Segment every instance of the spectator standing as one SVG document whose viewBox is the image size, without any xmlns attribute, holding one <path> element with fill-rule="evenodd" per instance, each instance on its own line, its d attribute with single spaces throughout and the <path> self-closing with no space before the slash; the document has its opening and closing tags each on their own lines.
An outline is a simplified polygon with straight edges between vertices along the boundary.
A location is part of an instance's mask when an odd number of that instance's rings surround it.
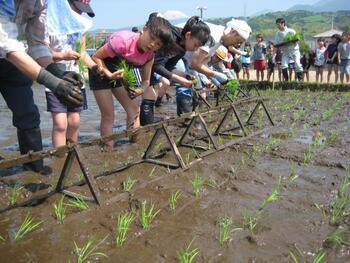
<svg viewBox="0 0 350 263">
<path fill-rule="evenodd" d="M 303 69 L 301 64 L 300 63 L 300 52 L 298 43 L 297 42 L 292 42 L 285 45 L 280 46 L 280 48 L 282 52 L 282 56 L 281 63 L 282 73 L 285 81 L 289 81 L 288 72 L 288 63 L 290 58 L 295 61 L 295 66 L 296 76 L 298 80 L 302 80 L 302 75 Z M 284 18 L 278 18 L 276 21 L 277 28 L 279 29 L 275 36 L 275 44 L 280 44 L 286 41 L 284 39 L 286 35 L 297 33 L 295 31 L 295 30 L 286 26 L 286 23 Z"/>
<path fill-rule="evenodd" d="M 257 43 L 254 46 L 253 56 L 254 62 L 254 68 L 256 71 L 256 75 L 257 81 L 261 80 L 262 82 L 264 79 L 264 71 L 266 68 L 266 62 L 265 58 L 266 50 L 266 46 L 264 42 L 263 41 L 263 35 L 261 34 L 257 34 L 256 39 Z"/>
<path fill-rule="evenodd" d="M 331 43 L 327 46 L 326 55 L 326 66 L 328 71 L 327 78 L 327 84 L 328 82 L 329 84 L 332 71 L 333 70 L 334 71 L 335 79 L 335 83 L 339 82 L 338 81 L 339 76 L 338 71 L 339 64 L 338 57 L 338 46 L 341 40 L 341 36 L 338 34 L 333 34 L 331 38 Z"/>
<path fill-rule="evenodd" d="M 274 70 L 276 63 L 275 58 L 276 60 L 276 50 L 275 50 L 273 42 L 270 41 L 267 48 L 267 52 L 266 54 L 268 69 L 267 76 L 267 80 L 270 81 L 272 75 L 272 81 L 274 81 Z"/>
<path fill-rule="evenodd" d="M 245 52 L 245 55 L 241 55 L 241 59 L 243 72 L 243 79 L 245 79 L 245 77 L 248 81 L 250 79 L 250 75 L 249 71 L 251 63 L 251 46 L 250 42 L 245 42 L 243 51 Z"/>
<path fill-rule="evenodd" d="M 315 61 L 314 65 L 316 70 L 316 82 L 323 82 L 323 71 L 326 60 L 326 54 L 325 39 L 323 38 L 319 38 L 317 41 L 318 47 L 316 48 L 315 55 Z"/>
<path fill-rule="evenodd" d="M 343 32 L 342 37 L 342 42 L 339 43 L 338 48 L 338 59 L 340 62 L 340 79 L 341 83 L 344 83 L 344 77 L 345 75 L 345 80 L 348 84 L 349 80 L 350 68 L 350 33 L 348 32 Z"/>
</svg>

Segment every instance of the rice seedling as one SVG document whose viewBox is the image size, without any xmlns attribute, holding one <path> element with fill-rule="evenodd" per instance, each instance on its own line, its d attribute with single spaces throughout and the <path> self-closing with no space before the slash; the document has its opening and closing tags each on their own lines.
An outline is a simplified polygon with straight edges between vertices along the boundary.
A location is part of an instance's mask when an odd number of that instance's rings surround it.
<svg viewBox="0 0 350 263">
<path fill-rule="evenodd" d="M 320 205 L 316 203 L 314 203 L 314 205 L 317 209 L 321 211 L 322 214 L 325 218 L 327 215 L 327 214 L 326 210 L 323 205 Z"/>
<path fill-rule="evenodd" d="M 234 165 L 231 165 L 230 168 L 229 172 L 231 176 L 235 176 L 236 171 Z"/>
<path fill-rule="evenodd" d="M 342 246 L 340 245 L 345 245 L 349 246 L 350 244 L 350 242 L 346 241 L 345 237 L 346 235 L 344 229 L 340 229 L 338 228 L 332 233 L 326 237 L 323 243 L 323 246 L 329 248 L 333 246 L 333 245 L 337 245 Z"/>
<path fill-rule="evenodd" d="M 333 202 L 332 201 L 331 208 L 330 223 L 336 225 L 346 216 L 350 215 L 350 200 L 349 196 L 340 196 L 338 194 Z"/>
<path fill-rule="evenodd" d="M 220 218 L 218 222 L 219 222 L 219 239 L 220 245 L 222 245 L 227 241 L 230 239 L 231 228 L 233 223 L 232 224 L 232 220 L 228 217 L 222 217 L 224 218 Z"/>
<path fill-rule="evenodd" d="M 70 199 L 67 205 L 69 206 L 78 208 L 82 210 L 85 210 L 89 208 L 89 206 L 83 198 L 75 197 L 77 198 L 71 199 Z"/>
<path fill-rule="evenodd" d="M 270 203 L 278 201 L 280 198 L 280 191 L 281 179 L 282 177 L 280 175 L 276 184 L 273 188 L 272 192 L 264 199 L 261 205 L 261 209 L 263 208 Z"/>
<path fill-rule="evenodd" d="M 294 182 L 299 176 L 296 172 L 296 166 L 295 162 L 291 161 L 289 166 L 290 168 L 290 174 L 288 178 L 288 179 L 290 182 Z"/>
<path fill-rule="evenodd" d="M 245 167 L 247 163 L 247 158 L 246 154 L 243 153 L 241 156 L 240 161 L 240 165 L 241 167 Z"/>
<path fill-rule="evenodd" d="M 60 200 L 56 203 L 56 201 L 53 205 L 56 219 L 62 223 L 66 216 L 66 206 L 64 202 L 64 196 L 62 196 Z"/>
<path fill-rule="evenodd" d="M 327 120 L 331 118 L 333 116 L 334 112 L 333 108 L 329 108 L 322 113 L 322 118 L 323 120 Z"/>
<path fill-rule="evenodd" d="M 191 182 L 192 182 L 193 187 L 195 196 L 198 197 L 200 196 L 200 189 L 204 182 L 200 177 L 196 174 L 194 178 L 193 178 Z"/>
<path fill-rule="evenodd" d="M 301 250 L 295 245 L 295 250 L 297 251 L 293 253 L 291 250 L 289 253 L 294 263 L 304 263 L 308 262 L 313 263 L 320 263 L 324 262 L 326 256 L 326 252 L 325 251 L 321 249 L 313 258 L 311 261 L 306 261 L 305 257 Z"/>
<path fill-rule="evenodd" d="M 156 175 L 154 174 L 156 169 L 156 166 L 154 166 L 148 176 L 152 178 L 153 177 Z"/>
<path fill-rule="evenodd" d="M 196 149 L 194 148 L 192 148 L 192 151 L 195 157 L 198 158 L 200 157 Z"/>
<path fill-rule="evenodd" d="M 251 211 L 246 208 L 245 207 L 241 213 L 242 224 L 242 228 L 247 229 L 249 229 L 251 233 L 253 233 L 257 225 L 258 220 L 261 214 L 261 210 L 254 212 Z"/>
<path fill-rule="evenodd" d="M 91 238 L 83 247 L 79 248 L 75 241 L 74 242 L 74 247 L 75 245 L 74 252 L 76 255 L 77 259 L 77 263 L 83 263 L 87 262 L 94 257 L 103 257 L 107 258 L 107 256 L 105 253 L 97 251 L 98 247 L 103 243 L 108 236 L 106 236 L 106 237 L 95 245 L 94 246 L 94 242 Z"/>
<path fill-rule="evenodd" d="M 123 190 L 126 192 L 130 192 L 132 188 L 136 182 L 136 180 L 131 178 L 129 175 L 123 182 Z"/>
<path fill-rule="evenodd" d="M 76 62 L 78 63 L 79 72 L 82 73 L 86 72 L 87 68 L 87 67 L 82 59 L 80 59 Z M 80 54 L 81 54 L 83 50 L 82 46 L 82 42 L 78 40 L 76 43 L 75 47 L 75 51 Z"/>
<path fill-rule="evenodd" d="M 149 229 L 151 223 L 155 217 L 161 210 L 154 211 L 154 204 L 151 202 L 149 206 L 147 206 L 147 202 L 145 201 L 143 201 L 141 205 L 140 218 L 141 224 L 144 230 L 145 229 Z"/>
<path fill-rule="evenodd" d="M 5 242 L 6 241 L 4 237 L 0 235 L 0 241 Z"/>
<path fill-rule="evenodd" d="M 11 190 L 9 195 L 8 196 L 8 200 L 10 205 L 12 206 L 16 204 L 19 196 L 20 196 L 21 192 L 23 188 L 23 187 L 20 186 L 16 184 Z"/>
<path fill-rule="evenodd" d="M 126 240 L 126 236 L 130 226 L 133 222 L 135 220 L 135 216 L 133 213 L 129 212 L 127 213 L 121 214 L 118 216 L 116 229 L 116 233 L 115 240 L 118 247 L 121 247 L 124 243 Z"/>
<path fill-rule="evenodd" d="M 136 87 L 137 85 L 137 81 L 134 73 L 132 69 L 127 63 L 125 60 L 121 60 L 119 64 L 115 66 L 115 69 L 118 70 L 123 70 L 123 81 L 124 87 L 129 88 Z M 116 85 L 116 81 L 114 80 L 115 81 L 111 81 L 111 84 L 115 86 Z"/>
<path fill-rule="evenodd" d="M 182 192 L 179 190 L 176 191 L 171 193 L 170 197 L 169 198 L 169 203 L 170 209 L 174 212 L 175 212 L 177 204 L 177 203 L 179 199 L 182 195 Z"/>
<path fill-rule="evenodd" d="M 190 153 L 187 153 L 186 160 L 186 161 L 187 166 L 190 162 Z"/>
<path fill-rule="evenodd" d="M 156 144 L 154 148 L 157 153 L 160 152 L 162 146 L 162 142 L 160 142 Z"/>
<path fill-rule="evenodd" d="M 194 238 L 185 248 L 179 249 L 181 250 L 177 252 L 178 259 L 180 263 L 190 263 L 194 262 L 195 259 L 199 253 L 199 249 L 195 247 L 192 247 L 192 243 L 194 242 Z"/>
<path fill-rule="evenodd" d="M 252 150 L 251 157 L 253 160 L 256 160 L 260 150 L 258 145 L 254 145 Z"/>
<path fill-rule="evenodd" d="M 17 231 L 15 232 L 14 237 L 14 238 L 16 241 L 22 238 L 23 238 L 23 236 L 33 231 L 39 227 L 39 225 L 43 223 L 43 221 L 35 222 L 34 223 L 34 219 L 28 213 Z"/>
<path fill-rule="evenodd" d="M 338 138 L 338 134 L 337 131 L 331 131 L 328 136 L 326 140 L 326 143 L 329 145 L 334 145 Z"/>
<path fill-rule="evenodd" d="M 347 173 L 342 179 L 339 186 L 337 195 L 341 197 L 343 197 L 347 195 L 348 188 L 350 187 L 350 174 L 348 171 Z"/>
</svg>

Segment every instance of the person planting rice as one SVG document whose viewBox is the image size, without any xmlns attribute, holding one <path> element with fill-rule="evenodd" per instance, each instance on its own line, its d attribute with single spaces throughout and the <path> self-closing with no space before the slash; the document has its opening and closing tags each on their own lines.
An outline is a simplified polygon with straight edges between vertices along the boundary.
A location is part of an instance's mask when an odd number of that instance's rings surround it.
<svg viewBox="0 0 350 263">
<path fill-rule="evenodd" d="M 209 79 L 216 85 L 219 86 L 226 83 L 228 79 L 224 73 L 216 71 L 212 69 L 208 66 L 208 62 L 212 59 L 210 58 L 215 55 L 217 50 L 221 45 L 230 50 L 235 49 L 234 47 L 242 43 L 247 40 L 251 33 L 251 28 L 246 22 L 242 20 L 233 19 L 228 22 L 224 31 L 219 39 L 212 39 L 199 49 L 188 56 L 189 63 L 189 67 L 193 70 L 205 75 Z M 236 50 L 243 55 L 247 54 L 242 51 Z"/>
<path fill-rule="evenodd" d="M 284 80 L 287 81 L 289 80 L 288 71 L 288 63 L 291 58 L 295 63 L 296 78 L 301 82 L 303 73 L 302 75 L 303 70 L 302 66 L 300 62 L 300 54 L 299 47 L 297 39 L 292 41 L 288 41 L 286 44 L 278 45 L 279 44 L 286 42 L 285 38 L 289 35 L 294 35 L 296 34 L 295 30 L 286 26 L 285 18 L 278 18 L 276 21 L 277 28 L 279 29 L 275 36 L 275 42 L 277 47 L 282 51 L 281 67 Z"/>
<path fill-rule="evenodd" d="M 84 68 L 88 63 L 91 68 L 96 65 L 91 59 L 88 54 L 85 54 L 85 35 L 82 34 L 91 27 L 92 21 L 80 16 L 84 11 L 92 18 L 95 14 L 88 3 L 81 0 L 69 0 L 67 1 L 50 1 L 48 4 L 48 23 L 50 46 L 52 50 L 53 58 L 62 70 L 66 71 L 68 70 L 83 74 Z M 47 111 L 51 113 L 53 122 L 52 135 L 52 143 L 54 147 L 65 145 L 67 141 L 76 143 L 78 139 L 80 120 L 80 113 L 82 109 L 87 109 L 87 102 L 85 89 L 82 85 L 81 92 L 84 98 L 84 102 L 83 106 L 75 107 L 70 107 L 62 104 L 56 96 L 48 89 L 45 90 L 47 105 Z M 56 16 L 58 15 L 62 16 L 63 13 L 65 17 L 64 21 Z"/>
<path fill-rule="evenodd" d="M 155 93 L 144 94 L 143 100 L 141 106 L 141 124 L 144 125 L 152 123 L 154 118 L 154 105 L 160 106 L 162 98 L 165 94 L 167 89 L 170 85 L 170 81 L 173 81 L 186 89 L 182 90 L 184 97 L 192 97 L 192 92 L 190 88 L 193 84 L 193 77 L 189 75 L 185 68 L 182 66 L 176 69 L 175 66 L 180 59 L 184 57 L 186 51 L 194 51 L 207 42 L 210 35 L 210 30 L 208 26 L 196 16 L 192 16 L 186 23 L 183 29 L 172 26 L 172 30 L 176 40 L 176 44 L 170 52 L 165 50 L 159 50 L 156 54 L 153 70 L 157 75 L 154 76 L 153 82 L 159 82 L 159 91 L 157 100 L 155 101 L 156 97 Z M 158 81 L 155 79 L 159 77 Z"/>
<path fill-rule="evenodd" d="M 98 76 L 89 69 L 89 77 L 90 87 L 94 94 L 101 113 L 100 131 L 102 136 L 112 134 L 114 121 L 114 111 L 113 96 L 118 100 L 126 112 L 127 116 L 127 128 L 136 128 L 140 126 L 139 113 L 139 106 L 135 97 L 142 94 L 133 87 L 126 87 L 123 83 L 123 74 L 127 75 L 130 80 L 130 67 L 142 67 L 142 78 L 138 75 L 142 90 L 144 90 L 149 86 L 152 67 L 154 59 L 154 52 L 163 47 L 166 49 L 170 46 L 174 45 L 174 41 L 170 23 L 166 20 L 160 17 L 150 17 L 142 31 L 138 33 L 127 31 L 114 32 L 96 52 L 93 56 L 93 60 L 101 67 L 104 74 L 103 77 Z M 106 146 L 110 149 L 113 149 L 113 141 L 109 141 Z M 117 69 L 121 66 L 125 69 Z M 137 138 L 130 138 L 134 140 Z"/>
</svg>

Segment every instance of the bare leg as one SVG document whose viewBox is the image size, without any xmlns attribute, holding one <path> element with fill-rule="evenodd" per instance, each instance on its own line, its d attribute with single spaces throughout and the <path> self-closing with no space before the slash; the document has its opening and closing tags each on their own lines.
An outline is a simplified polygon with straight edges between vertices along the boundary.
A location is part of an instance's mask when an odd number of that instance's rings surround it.
<svg viewBox="0 0 350 263">
<path fill-rule="evenodd" d="M 67 122 L 67 114 L 65 113 L 52 113 L 53 124 L 52 135 L 52 143 L 55 148 L 61 146 L 65 145 L 66 143 Z"/>
<path fill-rule="evenodd" d="M 78 141 L 79 130 L 80 120 L 80 113 L 78 112 L 70 112 L 72 113 L 68 113 L 68 121 L 67 136 L 66 136 L 68 141 L 69 140 L 75 143 Z"/>
</svg>

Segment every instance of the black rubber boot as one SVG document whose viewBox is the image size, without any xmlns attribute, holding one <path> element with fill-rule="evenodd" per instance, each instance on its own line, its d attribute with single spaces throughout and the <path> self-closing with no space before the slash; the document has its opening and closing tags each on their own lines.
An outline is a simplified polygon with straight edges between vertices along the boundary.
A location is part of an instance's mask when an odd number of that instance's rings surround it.
<svg viewBox="0 0 350 263">
<path fill-rule="evenodd" d="M 143 127 L 145 125 L 154 123 L 154 110 L 155 100 L 143 99 L 140 108 L 140 123 Z"/>
<path fill-rule="evenodd" d="M 289 79 L 288 73 L 288 69 L 286 68 L 284 69 L 282 69 L 282 73 L 284 80 L 284 81 L 288 81 Z"/>
<path fill-rule="evenodd" d="M 162 106 L 163 102 L 162 104 L 162 98 L 164 97 L 157 97 L 156 101 L 155 102 L 155 106 L 158 107 Z"/>
<path fill-rule="evenodd" d="M 25 154 L 29 152 L 30 151 L 41 151 L 43 147 L 42 146 L 42 140 L 40 128 L 36 128 L 32 129 L 26 130 L 17 129 L 17 134 L 20 152 L 21 154 Z M 36 172 L 38 172 L 46 175 L 52 173 L 51 168 L 48 167 L 43 165 L 43 159 L 40 159 L 23 165 L 24 169 L 29 170 Z"/>
<path fill-rule="evenodd" d="M 302 81 L 303 79 L 303 72 L 296 72 L 296 76 L 298 81 Z"/>
</svg>

